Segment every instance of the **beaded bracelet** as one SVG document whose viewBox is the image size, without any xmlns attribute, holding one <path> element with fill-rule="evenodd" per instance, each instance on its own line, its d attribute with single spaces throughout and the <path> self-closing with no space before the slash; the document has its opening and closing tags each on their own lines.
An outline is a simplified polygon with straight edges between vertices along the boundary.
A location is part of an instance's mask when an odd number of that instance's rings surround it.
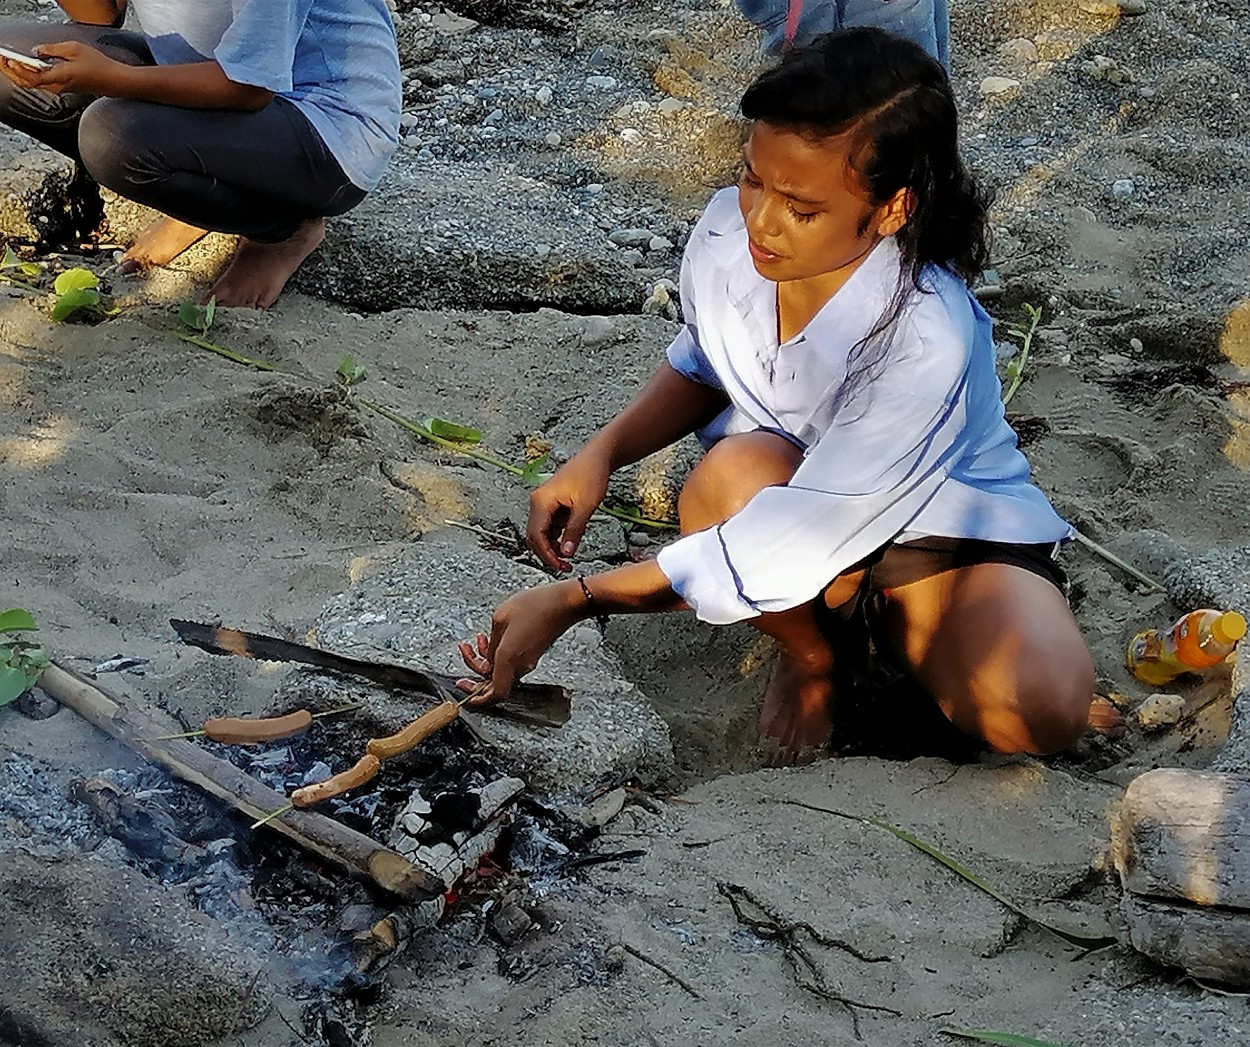
<svg viewBox="0 0 1250 1047">
<path fill-rule="evenodd" d="M 585 580 L 585 575 L 578 575 L 577 580 L 587 605 L 591 610 L 592 615 L 601 629 L 606 628 L 608 621 L 608 614 L 602 610 L 599 602 L 591 592 Z"/>
</svg>

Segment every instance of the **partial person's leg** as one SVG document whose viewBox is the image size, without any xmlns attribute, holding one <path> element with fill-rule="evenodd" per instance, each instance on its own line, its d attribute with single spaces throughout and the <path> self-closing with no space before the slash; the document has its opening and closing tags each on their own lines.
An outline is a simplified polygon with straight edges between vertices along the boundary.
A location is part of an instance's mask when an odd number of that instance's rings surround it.
<svg viewBox="0 0 1250 1047">
<path fill-rule="evenodd" d="M 86 168 L 98 181 L 127 197 L 160 211 L 186 230 L 213 230 L 245 237 L 230 265 L 207 294 L 223 305 L 269 306 L 299 265 L 322 242 L 325 216 L 344 213 L 363 199 L 365 192 L 353 185 L 307 119 L 291 103 L 278 98 L 260 111 L 194 110 L 115 99 L 99 99 L 85 110 L 79 126 L 79 145 Z M 157 250 L 144 254 L 137 250 L 130 258 L 144 264 L 163 264 L 170 259 Z M 177 234 L 166 238 L 158 228 L 153 242 L 177 245 Z"/>
<path fill-rule="evenodd" d="M 834 650 L 818 623 L 815 601 L 784 612 L 762 614 L 748 621 L 750 625 L 775 639 L 780 653 L 779 665 L 767 688 L 759 723 L 761 736 L 775 738 L 782 752 L 795 757 L 800 749 L 827 743 L 832 727 Z M 738 512 L 764 487 L 788 483 L 802 458 L 800 450 L 784 438 L 771 433 L 753 432 L 724 438 L 712 447 L 692 472 L 681 492 L 678 508 L 683 533 L 691 533 L 722 522 Z M 851 577 L 838 578 L 830 589 L 829 606 L 837 606 L 854 596 L 862 571 Z"/>
<path fill-rule="evenodd" d="M 54 94 L 50 92 L 17 87 L 4 77 L 0 77 L 0 122 L 29 135 L 76 161 L 80 160 L 77 135 L 78 121 L 84 109 L 94 100 L 94 96 L 75 94 Z M 17 24 L 4 26 L 4 46 L 25 53 L 32 53 L 36 46 L 72 40 L 93 46 L 111 58 L 130 65 L 150 65 L 153 60 L 143 36 L 136 33 L 104 27 L 69 24 Z"/>
<path fill-rule="evenodd" d="M 1051 753 L 1069 747 L 1087 728 L 1095 682 L 1092 660 L 1062 593 L 1048 580 L 1023 568 L 1001 563 L 982 563 L 949 571 L 889 590 L 885 623 L 898 654 L 955 725 L 1001 752 Z"/>
</svg>

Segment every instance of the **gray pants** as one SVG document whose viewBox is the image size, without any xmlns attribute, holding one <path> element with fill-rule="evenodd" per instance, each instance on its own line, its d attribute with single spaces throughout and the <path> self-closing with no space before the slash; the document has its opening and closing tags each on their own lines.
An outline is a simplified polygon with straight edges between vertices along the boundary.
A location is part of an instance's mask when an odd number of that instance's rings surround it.
<svg viewBox="0 0 1250 1047">
<path fill-rule="evenodd" d="M 0 76 L 0 122 L 28 134 L 78 162 L 95 181 L 129 199 L 200 228 L 245 236 L 264 243 L 286 240 L 306 219 L 343 214 L 364 199 L 365 191 L 354 185 L 303 114 L 291 102 L 278 97 L 257 112 L 183 108 L 155 103 L 23 89 Z M 150 65 L 154 62 L 143 35 L 121 29 L 71 24 L 6 26 L 5 45 L 28 53 L 37 45 L 73 39 L 94 46 L 111 58 L 132 65 Z"/>
<path fill-rule="evenodd" d="M 745 17 L 763 29 L 765 34 L 764 47 L 769 53 L 779 54 L 787 44 L 786 34 L 789 21 L 795 31 L 791 44 L 804 45 L 820 34 L 843 28 L 867 26 L 876 27 L 910 39 L 922 47 L 949 69 L 949 19 L 948 0 L 735 0 L 737 7 Z"/>
</svg>

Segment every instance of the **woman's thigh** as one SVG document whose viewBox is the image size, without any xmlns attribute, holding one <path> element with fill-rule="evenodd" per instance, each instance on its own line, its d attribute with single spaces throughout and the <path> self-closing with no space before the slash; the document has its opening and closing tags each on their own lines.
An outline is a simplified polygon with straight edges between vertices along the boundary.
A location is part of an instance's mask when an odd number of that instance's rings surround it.
<svg viewBox="0 0 1250 1047">
<path fill-rule="evenodd" d="M 958 727 L 980 737 L 1000 752 L 1052 752 L 1071 745 L 1085 729 L 1094 688 L 1093 663 L 1064 596 L 1051 582 L 1023 568 L 999 563 L 984 563 L 942 573 L 889 591 L 885 623 L 894 651 Z"/>
</svg>

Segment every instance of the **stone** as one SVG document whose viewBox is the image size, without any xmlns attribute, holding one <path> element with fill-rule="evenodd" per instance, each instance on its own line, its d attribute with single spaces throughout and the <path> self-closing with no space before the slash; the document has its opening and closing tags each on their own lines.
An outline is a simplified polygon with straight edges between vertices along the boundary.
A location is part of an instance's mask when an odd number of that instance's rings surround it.
<svg viewBox="0 0 1250 1047">
<path fill-rule="evenodd" d="M 535 93 L 535 100 L 541 105 L 546 106 L 553 100 L 553 91 L 550 86 L 544 85 L 539 87 Z"/>
<path fill-rule="evenodd" d="M 642 249 L 647 247 L 654 235 L 651 230 L 643 228 L 617 228 L 608 233 L 608 240 L 619 247 Z"/>
<path fill-rule="evenodd" d="M 672 241 L 662 236 L 656 235 L 649 240 L 647 246 L 649 251 L 664 252 L 671 251 L 674 246 Z"/>
<path fill-rule="evenodd" d="M 1136 711 L 1136 719 L 1146 731 L 1156 731 L 1177 724 L 1183 715 L 1185 702 L 1182 696 L 1175 694 L 1156 693 L 1145 699 Z"/>
<path fill-rule="evenodd" d="M 1148 7 L 1146 0 L 1118 0 L 1119 11 L 1126 16 L 1135 17 L 1141 16 L 1147 13 Z"/>
<path fill-rule="evenodd" d="M 1112 185 L 1111 189 L 1113 196 L 1123 199 L 1133 195 L 1136 187 L 1134 181 L 1130 178 L 1116 179 Z"/>
<path fill-rule="evenodd" d="M 618 86 L 618 82 L 615 77 L 603 75 L 593 75 L 587 77 L 585 82 L 588 86 L 603 90 L 613 90 Z"/>
<path fill-rule="evenodd" d="M 1017 79 L 1000 76 L 988 76 L 983 79 L 979 86 L 980 94 L 984 97 L 993 97 L 1013 92 L 1021 86 L 1021 82 Z"/>
<path fill-rule="evenodd" d="M 999 47 L 999 54 L 1005 59 L 1016 62 L 1029 63 L 1037 62 L 1038 56 L 1038 50 L 1036 44 L 1028 38 L 1019 37 L 1008 40 Z"/>
<path fill-rule="evenodd" d="M 460 35 L 469 32 L 478 27 L 479 23 L 471 19 L 463 17 L 447 11 L 441 11 L 431 17 L 430 26 L 440 33 L 451 36 Z"/>
<path fill-rule="evenodd" d="M 562 144 L 562 137 L 560 133 L 556 131 L 551 131 L 545 135 L 544 140 L 548 146 L 557 147 Z"/>
</svg>

